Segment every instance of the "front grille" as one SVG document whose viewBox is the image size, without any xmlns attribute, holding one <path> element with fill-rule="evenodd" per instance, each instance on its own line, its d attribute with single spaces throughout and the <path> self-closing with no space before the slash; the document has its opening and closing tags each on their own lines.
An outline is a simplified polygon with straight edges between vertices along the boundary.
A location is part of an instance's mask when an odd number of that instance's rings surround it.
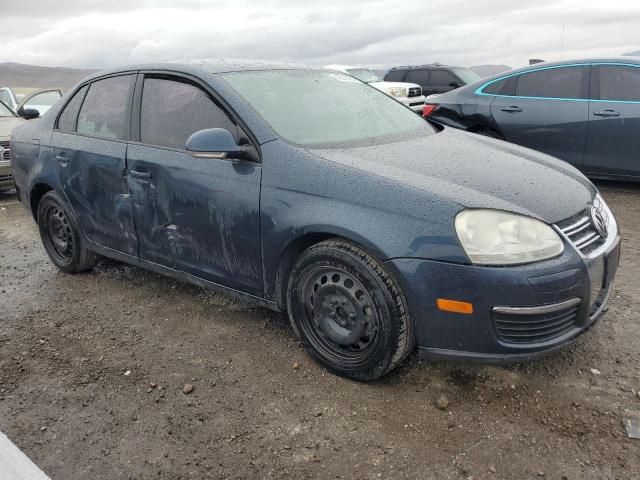
<svg viewBox="0 0 640 480">
<path fill-rule="evenodd" d="M 578 298 L 557 304 L 534 307 L 495 307 L 492 312 L 495 329 L 498 338 L 507 343 L 518 344 L 545 342 L 563 335 L 575 328 L 580 302 Z"/>
<path fill-rule="evenodd" d="M 422 92 L 420 87 L 410 87 L 408 92 L 408 96 L 409 98 L 413 97 L 417 97 L 422 95 Z"/>
<path fill-rule="evenodd" d="M 8 141 L 0 141 L 0 150 L 2 150 L 2 155 L 0 159 L 1 160 L 10 160 L 10 142 Z"/>
<path fill-rule="evenodd" d="M 587 256 L 596 250 L 607 241 L 606 231 L 604 236 L 597 230 L 590 214 L 590 209 L 597 209 L 606 225 L 609 223 L 608 212 L 596 201 L 592 207 L 586 211 L 572 218 L 558 224 L 558 227 L 571 242 L 583 255 Z"/>
</svg>

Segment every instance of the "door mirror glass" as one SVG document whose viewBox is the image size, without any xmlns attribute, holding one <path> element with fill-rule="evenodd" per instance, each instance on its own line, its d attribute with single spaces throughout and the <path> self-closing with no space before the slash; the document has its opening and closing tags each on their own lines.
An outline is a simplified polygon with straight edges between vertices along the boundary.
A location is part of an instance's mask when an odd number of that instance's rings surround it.
<svg viewBox="0 0 640 480">
<path fill-rule="evenodd" d="M 189 136 L 185 145 L 185 149 L 190 152 L 194 157 L 209 158 L 238 158 L 244 148 L 238 145 L 233 135 L 229 130 L 222 128 L 211 128 L 198 131 Z"/>
</svg>

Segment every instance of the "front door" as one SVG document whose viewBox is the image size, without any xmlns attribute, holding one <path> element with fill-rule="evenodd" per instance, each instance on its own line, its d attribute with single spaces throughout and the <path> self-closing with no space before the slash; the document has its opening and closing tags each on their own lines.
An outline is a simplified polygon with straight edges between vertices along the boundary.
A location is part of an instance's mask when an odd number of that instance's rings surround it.
<svg viewBox="0 0 640 480">
<path fill-rule="evenodd" d="M 259 209 L 261 165 L 255 162 L 208 158 L 195 158 L 184 149 L 187 138 L 194 132 L 209 128 L 227 128 L 240 140 L 246 138 L 221 106 L 199 85 L 184 78 L 147 75 L 144 79 L 142 93 L 138 95 L 140 104 L 139 141 L 129 145 L 127 154 L 129 186 L 133 196 L 136 229 L 139 241 L 139 254 L 141 258 L 227 286 L 258 295 L 263 294 Z"/>
<path fill-rule="evenodd" d="M 103 246 L 132 255 L 137 255 L 137 243 L 128 187 L 125 175 L 126 169 L 126 157 L 131 101 L 135 79 L 135 75 L 122 75 L 99 80 L 80 89 L 67 104 L 61 114 L 52 136 L 51 163 L 55 166 L 62 189 L 88 239 Z"/>
<path fill-rule="evenodd" d="M 537 150 L 562 159 L 582 169 L 588 121 L 588 90 L 589 66 L 573 67 L 547 68 L 521 74 L 510 83 L 512 90 L 496 96 L 491 105 L 491 113 L 498 129 L 507 141 Z"/>
<path fill-rule="evenodd" d="M 640 111 L 640 65 L 613 65 L 593 65 L 592 70 L 592 99 L 589 104 L 589 117 L 588 136 L 584 166 L 586 172 L 594 174 L 605 174 L 626 177 L 632 176 L 640 177 Z"/>
</svg>

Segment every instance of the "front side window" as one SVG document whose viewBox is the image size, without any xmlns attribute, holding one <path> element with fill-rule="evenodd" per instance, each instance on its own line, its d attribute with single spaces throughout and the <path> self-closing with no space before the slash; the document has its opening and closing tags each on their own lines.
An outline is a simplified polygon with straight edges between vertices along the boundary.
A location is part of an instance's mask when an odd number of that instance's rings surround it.
<svg viewBox="0 0 640 480">
<path fill-rule="evenodd" d="M 188 83 L 160 78 L 146 78 L 144 82 L 141 113 L 141 141 L 147 144 L 179 149 L 184 149 L 186 142 L 190 135 L 200 130 L 211 128 L 224 128 L 233 132 L 235 125 L 221 108 L 202 90 L 196 86 Z"/>
<path fill-rule="evenodd" d="M 0 102 L 0 118 L 3 117 L 13 117 L 15 116 L 7 105 L 1 101 Z"/>
<path fill-rule="evenodd" d="M 583 91 L 583 87 L 584 81 L 587 75 L 587 67 L 581 66 L 552 68 L 520 74 L 517 80 L 516 96 L 567 99 L 574 99 L 585 98 Z"/>
<path fill-rule="evenodd" d="M 412 70 L 408 72 L 407 78 L 407 82 L 415 83 L 419 85 L 424 88 L 430 86 L 429 79 L 429 71 L 425 69 L 426 70 Z"/>
<path fill-rule="evenodd" d="M 448 71 L 444 70 L 433 70 L 431 73 L 431 85 L 438 87 L 443 87 L 450 86 L 451 83 L 455 82 L 456 84 L 460 84 L 460 82 L 453 74 Z"/>
<path fill-rule="evenodd" d="M 93 82 L 90 86 L 80 110 L 77 126 L 77 132 L 80 133 L 113 139 L 124 139 L 127 131 L 128 119 L 126 114 L 131 91 L 134 79 L 134 75 L 122 75 Z"/>
<path fill-rule="evenodd" d="M 433 128 L 419 116 L 389 96 L 343 73 L 314 70 L 275 70 L 271 71 L 250 71 L 221 74 L 234 90 L 284 139 L 293 143 L 308 146 L 341 146 L 345 144 L 365 144 L 380 143 L 413 136 L 425 136 L 434 132 Z"/>
<path fill-rule="evenodd" d="M 605 65 L 600 65 L 598 68 L 599 92 L 599 99 L 603 100 L 618 101 L 640 101 L 640 68 L 629 66 Z"/>
<path fill-rule="evenodd" d="M 86 85 L 80 89 L 66 105 L 58 120 L 58 129 L 71 132 L 76 130 L 76 122 L 81 105 L 88 87 Z"/>
</svg>

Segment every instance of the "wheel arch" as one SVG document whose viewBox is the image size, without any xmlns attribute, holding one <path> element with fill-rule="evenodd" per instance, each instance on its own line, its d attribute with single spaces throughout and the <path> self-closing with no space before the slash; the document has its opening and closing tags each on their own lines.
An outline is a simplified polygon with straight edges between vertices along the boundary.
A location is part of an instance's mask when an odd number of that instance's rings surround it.
<svg viewBox="0 0 640 480">
<path fill-rule="evenodd" d="M 49 192 L 55 190 L 52 186 L 46 183 L 41 182 L 33 185 L 29 193 L 29 203 L 32 214 L 35 220 L 37 218 L 38 206 L 43 196 Z"/>
</svg>

